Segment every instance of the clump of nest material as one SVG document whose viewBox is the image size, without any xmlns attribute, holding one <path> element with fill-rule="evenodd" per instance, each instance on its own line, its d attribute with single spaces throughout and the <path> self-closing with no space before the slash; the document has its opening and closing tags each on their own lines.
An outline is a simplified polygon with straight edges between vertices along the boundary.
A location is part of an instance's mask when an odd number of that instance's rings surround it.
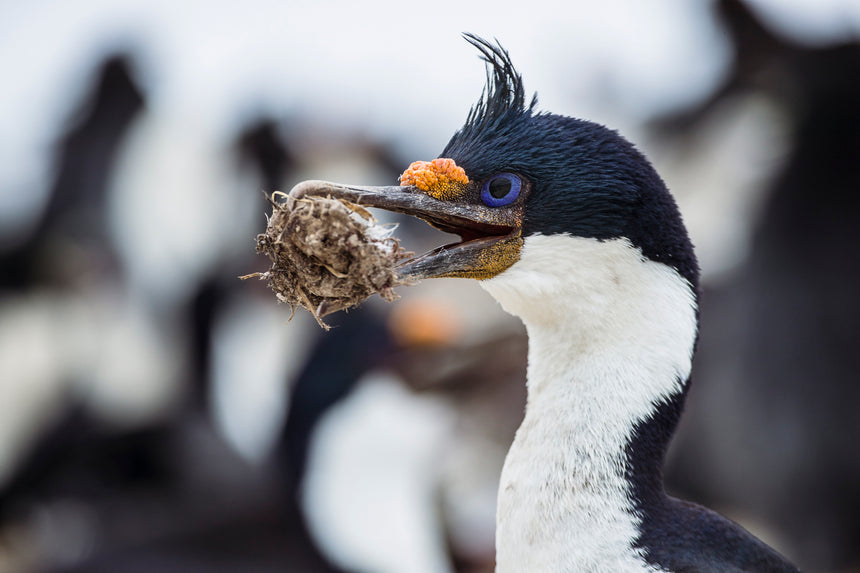
<svg viewBox="0 0 860 573">
<path fill-rule="evenodd" d="M 312 313 L 322 328 L 329 329 L 321 318 L 329 313 L 354 307 L 376 293 L 389 302 L 399 299 L 393 288 L 402 284 L 394 270 L 397 264 L 413 255 L 402 248 L 397 239 L 391 236 L 392 228 L 379 225 L 371 213 L 359 206 L 340 199 L 312 196 L 296 199 L 277 193 L 268 199 L 273 207 L 266 230 L 256 237 L 256 252 L 268 255 L 272 263 L 269 271 L 247 275 L 241 278 L 257 277 L 267 281 L 279 301 L 290 304 L 293 314 L 297 305 L 303 307 Z"/>
</svg>

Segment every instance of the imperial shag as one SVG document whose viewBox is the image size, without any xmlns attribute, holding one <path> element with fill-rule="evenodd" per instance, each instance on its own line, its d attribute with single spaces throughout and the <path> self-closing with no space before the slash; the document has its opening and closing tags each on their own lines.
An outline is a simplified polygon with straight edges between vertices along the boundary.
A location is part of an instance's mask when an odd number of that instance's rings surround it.
<svg viewBox="0 0 860 573">
<path fill-rule="evenodd" d="M 488 87 L 437 160 L 414 163 L 403 175 L 399 187 L 359 187 L 320 182 L 303 182 L 291 193 L 329 195 L 422 218 L 435 227 L 461 236 L 461 242 L 444 246 L 405 263 L 399 270 L 403 278 L 474 277 L 509 312 L 522 318 L 529 336 L 527 411 L 504 463 L 498 498 L 496 545 L 498 572 L 741 572 L 783 572 L 798 571 L 780 555 L 733 522 L 709 510 L 668 496 L 663 489 L 661 469 L 668 442 L 676 427 L 686 395 L 697 333 L 698 263 L 674 199 L 647 159 L 617 132 L 591 122 L 536 111 L 536 97 L 527 101 L 521 78 L 503 47 L 467 34 L 488 64 Z"/>
</svg>

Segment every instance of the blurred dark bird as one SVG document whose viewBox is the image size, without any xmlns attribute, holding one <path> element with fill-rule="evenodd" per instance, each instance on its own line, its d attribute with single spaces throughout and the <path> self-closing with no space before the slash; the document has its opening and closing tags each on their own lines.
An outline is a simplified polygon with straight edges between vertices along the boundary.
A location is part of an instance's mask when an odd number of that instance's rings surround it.
<svg viewBox="0 0 860 573">
<path fill-rule="evenodd" d="M 107 195 L 109 182 L 116 157 L 132 123 L 145 107 L 144 97 L 133 76 L 131 59 L 123 54 L 107 58 L 100 68 L 95 86 L 74 116 L 71 127 L 57 147 L 56 177 L 49 193 L 48 202 L 33 229 L 10 248 L 0 247 L 0 288 L 22 290 L 38 284 L 55 286 L 76 279 L 78 275 L 94 270 L 103 273 L 117 273 L 115 255 L 108 239 Z"/>
<path fill-rule="evenodd" d="M 309 447 L 317 424 L 327 410 L 349 394 L 360 377 L 367 372 L 391 362 L 397 347 L 383 318 L 369 309 L 359 309 L 347 318 L 334 316 L 334 327 L 328 336 L 320 337 L 314 345 L 294 384 L 285 423 L 275 448 L 273 459 L 292 498 L 289 503 L 298 503 L 297 496 L 306 469 Z"/>
<path fill-rule="evenodd" d="M 857 38 L 810 45 L 769 29 L 749 6 L 738 0 L 720 0 L 714 7 L 735 52 L 734 63 L 720 87 L 698 104 L 653 123 L 662 137 L 700 136 L 717 115 L 751 100 L 775 108 L 785 130 L 787 151 L 763 187 L 764 200 L 745 260 L 728 275 L 705 287 L 701 310 L 704 326 L 694 367 L 698 381 L 687 407 L 702 414 L 684 418 L 666 479 L 672 487 L 722 507 L 742 507 L 773 528 L 791 550 L 792 557 L 803 569 L 836 571 L 860 568 L 860 453 L 860 418 L 856 414 L 860 388 L 857 383 L 856 334 L 860 326 L 860 140 L 860 43 Z"/>
<path fill-rule="evenodd" d="M 675 202 L 648 160 L 616 132 L 586 121 L 536 111 L 536 98 L 527 101 L 521 78 L 502 47 L 467 34 L 488 65 L 488 82 L 483 95 L 436 161 L 413 163 L 401 177 L 401 187 L 358 187 L 315 181 L 298 184 L 290 193 L 295 199 L 308 194 L 328 195 L 419 217 L 438 229 L 461 236 L 461 240 L 403 263 L 397 270 L 403 279 L 458 277 L 477 279 L 509 312 L 522 318 L 529 335 L 528 396 L 525 416 L 506 459 L 499 490 L 496 539 L 497 572 L 550 571 L 797 571 L 786 560 L 739 526 L 711 510 L 669 497 L 663 490 L 661 469 L 666 447 L 676 427 L 687 391 L 698 320 L 698 264 Z"/>
<path fill-rule="evenodd" d="M 272 119 L 265 118 L 259 120 L 245 129 L 239 136 L 236 142 L 236 149 L 241 163 L 253 166 L 258 171 L 262 189 L 279 189 L 286 174 L 295 169 L 296 165 L 296 160 L 292 155 L 280 136 L 278 123 Z"/>
<path fill-rule="evenodd" d="M 224 267 L 198 283 L 195 295 L 170 309 L 177 328 L 186 327 L 188 359 L 184 393 L 168 412 L 142 423 L 125 425 L 93 413 L 72 391 L 59 412 L 41 426 L 32 444 L 0 486 L 0 543 L 4 548 L 2 561 L 10 570 L 125 573 L 157 571 L 172 572 L 294 571 L 304 573 L 339 573 L 311 540 L 293 489 L 284 488 L 277 475 L 247 463 L 218 435 L 207 414 L 211 399 L 213 333 L 219 313 L 239 290 L 238 269 L 225 277 Z M 144 96 L 132 80 L 128 58 L 112 57 L 104 63 L 93 92 L 83 104 L 71 130 L 58 147 L 58 177 L 44 212 L 32 235 L 0 258 L 0 288 L 31 288 L 42 281 L 62 288 L 87 269 L 79 259 L 63 260 L 67 253 L 88 255 L 85 261 L 103 276 L 120 273 L 112 264 L 113 247 L 108 232 L 108 182 L 129 125 L 144 107 Z M 242 163 L 256 171 L 266 188 L 276 188 L 294 161 L 280 142 L 273 122 L 261 122 L 242 135 L 235 149 Z M 249 199 L 263 199 L 256 185 Z M 45 271 L 58 266 L 70 275 Z M 223 265 L 242 265 L 243 261 L 228 261 Z"/>
<path fill-rule="evenodd" d="M 318 417 L 348 392 L 363 369 L 351 372 L 351 376 L 320 379 L 315 363 L 337 364 L 345 349 L 355 346 L 363 364 L 370 366 L 383 357 L 362 352 L 368 340 L 379 340 L 381 320 L 357 311 L 353 327 L 344 330 L 348 341 L 333 349 L 328 339 L 318 340 L 297 383 L 298 391 L 293 399 L 291 422 L 278 450 L 301 452 L 302 456 L 278 458 L 279 471 L 252 467 L 230 450 L 205 417 L 200 398 L 194 391 L 178 415 L 161 423 L 130 431 L 113 428 L 78 410 L 70 411 L 55 428 L 43 435 L 34 451 L 0 492 L 0 534 L 30 520 L 36 512 L 59 524 L 58 534 L 64 532 L 62 518 L 73 526 L 80 519 L 77 534 L 83 540 L 79 547 L 69 540 L 51 539 L 51 547 L 43 547 L 44 570 L 56 573 L 131 573 L 151 571 L 186 573 L 247 572 L 345 573 L 320 551 L 307 529 L 298 494 L 304 468 L 304 455 Z M 53 563 L 57 554 L 71 553 L 67 563 Z M 194 346 L 208 347 L 204 340 Z"/>
</svg>

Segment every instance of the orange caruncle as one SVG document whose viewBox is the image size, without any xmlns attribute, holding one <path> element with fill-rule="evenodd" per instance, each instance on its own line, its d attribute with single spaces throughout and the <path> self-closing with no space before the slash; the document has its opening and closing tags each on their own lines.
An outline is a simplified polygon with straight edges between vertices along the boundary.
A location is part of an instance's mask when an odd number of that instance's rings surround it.
<svg viewBox="0 0 860 573">
<path fill-rule="evenodd" d="M 415 161 L 408 167 L 400 177 L 401 185 L 413 185 L 437 199 L 444 200 L 455 199 L 463 194 L 465 190 L 465 186 L 469 181 L 463 168 L 459 167 L 451 158 L 438 158 L 429 162 L 423 161 Z"/>
</svg>

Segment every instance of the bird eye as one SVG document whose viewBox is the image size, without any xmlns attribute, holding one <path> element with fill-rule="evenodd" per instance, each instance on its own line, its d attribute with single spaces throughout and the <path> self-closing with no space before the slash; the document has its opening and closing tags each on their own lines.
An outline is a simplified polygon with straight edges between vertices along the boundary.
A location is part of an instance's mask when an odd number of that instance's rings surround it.
<svg viewBox="0 0 860 573">
<path fill-rule="evenodd" d="M 510 204 L 517 198 L 521 190 L 522 182 L 518 176 L 508 173 L 500 173 L 485 181 L 482 187 L 481 194 L 481 199 L 487 206 L 494 207 L 498 207 Z"/>
</svg>

